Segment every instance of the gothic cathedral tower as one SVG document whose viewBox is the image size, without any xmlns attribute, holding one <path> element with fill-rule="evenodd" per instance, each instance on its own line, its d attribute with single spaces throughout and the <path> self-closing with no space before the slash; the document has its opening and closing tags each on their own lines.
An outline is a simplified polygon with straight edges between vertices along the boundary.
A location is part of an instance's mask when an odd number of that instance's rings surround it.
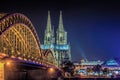
<svg viewBox="0 0 120 80">
<path fill-rule="evenodd" d="M 56 39 L 56 54 L 58 55 L 57 60 L 58 65 L 59 67 L 61 63 L 66 60 L 71 60 L 70 47 L 70 46 L 67 42 L 67 33 L 64 29 L 62 15 L 62 11 L 60 11 L 59 23 L 58 28 L 56 32 L 56 36 L 57 34 Z"/>
<path fill-rule="evenodd" d="M 41 45 L 41 48 L 44 50 L 50 49 L 52 51 L 54 58 L 56 59 L 56 55 L 54 49 L 55 51 L 54 47 L 55 43 L 54 33 L 54 29 L 52 29 L 51 20 L 50 15 L 50 11 L 48 11 L 48 16 L 47 23 L 45 31 L 44 40 L 44 44 Z M 55 60 L 55 61 L 56 61 L 56 60 Z"/>
<path fill-rule="evenodd" d="M 62 11 L 60 11 L 60 15 L 58 28 L 56 32 L 56 37 L 54 37 L 54 29 L 52 29 L 51 21 L 50 16 L 50 11 L 48 11 L 48 15 L 47 24 L 45 31 L 44 40 L 44 44 L 41 45 L 41 47 L 43 50 L 50 49 L 53 53 L 57 66 L 60 67 L 60 64 L 65 60 L 71 60 L 70 47 L 70 46 L 67 42 L 67 33 L 64 29 L 62 17 Z"/>
<path fill-rule="evenodd" d="M 51 23 L 50 15 L 50 11 L 48 11 L 48 15 L 47 24 L 44 37 L 44 45 L 50 45 L 55 43 L 54 36 L 54 30 L 52 30 Z"/>
</svg>

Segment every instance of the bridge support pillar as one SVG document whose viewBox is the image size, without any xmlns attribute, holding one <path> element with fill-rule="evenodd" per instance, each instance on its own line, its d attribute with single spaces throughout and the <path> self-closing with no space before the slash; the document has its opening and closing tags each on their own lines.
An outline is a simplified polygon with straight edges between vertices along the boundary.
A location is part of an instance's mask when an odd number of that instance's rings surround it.
<svg viewBox="0 0 120 80">
<path fill-rule="evenodd" d="M 33 70 L 29 70 L 28 73 L 28 80 L 31 80 L 29 78 L 33 79 L 34 80 L 48 80 L 47 71 L 48 70 L 42 69 L 37 69 Z"/>
</svg>

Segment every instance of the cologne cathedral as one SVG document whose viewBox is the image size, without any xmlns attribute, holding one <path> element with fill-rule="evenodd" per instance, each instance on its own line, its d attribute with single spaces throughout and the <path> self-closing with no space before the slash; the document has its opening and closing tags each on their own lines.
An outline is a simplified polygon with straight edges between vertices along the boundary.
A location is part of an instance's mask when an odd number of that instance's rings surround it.
<svg viewBox="0 0 120 80">
<path fill-rule="evenodd" d="M 71 60 L 70 46 L 71 45 L 67 43 L 67 33 L 64 28 L 63 24 L 62 15 L 62 11 L 60 11 L 59 22 L 58 27 L 56 31 L 56 35 L 54 32 L 54 28 L 52 26 L 51 22 L 50 11 L 48 11 L 48 16 L 47 23 L 44 36 L 44 44 L 41 45 L 41 48 L 45 50 L 48 49 L 50 49 L 53 53 L 53 55 L 56 61 L 56 64 L 59 68 L 61 64 L 61 63 L 66 60 Z"/>
</svg>

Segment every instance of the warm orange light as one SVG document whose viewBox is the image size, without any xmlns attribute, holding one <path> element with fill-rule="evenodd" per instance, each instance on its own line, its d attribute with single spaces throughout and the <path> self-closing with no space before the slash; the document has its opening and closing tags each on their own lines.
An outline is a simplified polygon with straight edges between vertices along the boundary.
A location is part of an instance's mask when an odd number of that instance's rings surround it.
<svg viewBox="0 0 120 80">
<path fill-rule="evenodd" d="M 10 65 L 10 62 L 5 63 L 8 65 Z"/>
<path fill-rule="evenodd" d="M 54 68 L 49 68 L 48 71 L 50 73 L 54 73 L 55 72 Z"/>
</svg>

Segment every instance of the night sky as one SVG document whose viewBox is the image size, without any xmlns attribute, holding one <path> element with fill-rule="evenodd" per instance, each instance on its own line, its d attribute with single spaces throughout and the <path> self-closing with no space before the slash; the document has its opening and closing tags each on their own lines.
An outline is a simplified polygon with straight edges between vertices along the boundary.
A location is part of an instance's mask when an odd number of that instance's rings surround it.
<svg viewBox="0 0 120 80">
<path fill-rule="evenodd" d="M 38 2 L 40 0 L 18 0 L 14 1 L 8 0 L 9 1 L 1 0 L 0 1 L 0 12 L 11 13 L 12 13 L 16 12 L 25 14 L 32 22 L 36 29 L 40 39 L 40 42 L 43 43 L 44 31 L 46 27 L 47 17 L 47 11 L 50 10 L 51 12 L 52 25 L 55 27 L 55 31 L 57 29 L 58 25 L 59 16 L 59 12 L 61 9 L 63 13 L 64 27 L 65 29 L 68 33 L 68 43 L 69 41 L 71 45 L 71 49 L 72 59 L 74 61 L 80 61 L 80 59 L 85 58 L 89 60 L 107 60 L 113 58 L 119 58 L 120 56 L 120 3 L 118 2 L 111 2 L 108 0 L 108 2 L 101 1 L 97 2 L 97 1 L 84 0 L 78 1 L 80 0 L 72 0 L 74 1 L 66 0 L 45 0 Z"/>
</svg>

